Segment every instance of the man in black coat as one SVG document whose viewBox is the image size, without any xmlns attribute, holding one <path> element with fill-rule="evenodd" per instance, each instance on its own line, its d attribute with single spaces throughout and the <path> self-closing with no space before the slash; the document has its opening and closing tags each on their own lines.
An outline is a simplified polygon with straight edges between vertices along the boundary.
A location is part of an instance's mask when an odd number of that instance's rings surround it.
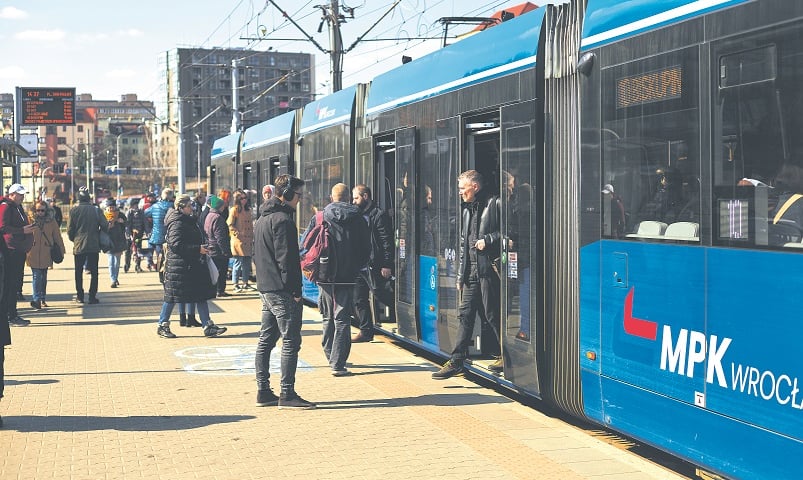
<svg viewBox="0 0 803 480">
<path fill-rule="evenodd" d="M 257 391 L 256 406 L 278 405 L 280 409 L 315 409 L 315 404 L 305 400 L 296 393 L 294 386 L 299 352 L 301 346 L 302 306 L 301 300 L 302 286 L 298 239 L 298 232 L 295 222 L 296 208 L 303 194 L 304 180 L 285 174 L 276 179 L 277 194 L 266 203 L 255 225 L 254 238 L 254 259 L 256 267 L 257 284 L 262 303 L 262 322 L 255 357 Z M 280 337 L 283 341 L 281 355 L 281 388 L 279 398 L 270 389 L 270 355 Z"/>
<path fill-rule="evenodd" d="M 369 292 L 373 293 L 381 302 L 393 311 L 394 303 L 391 279 L 393 263 L 393 234 L 390 220 L 387 214 L 373 202 L 370 188 L 363 184 L 359 184 L 352 189 L 352 203 L 359 208 L 369 227 L 371 238 L 371 246 L 368 266 L 361 270 L 356 280 L 354 291 L 354 312 L 360 332 L 352 338 L 352 343 L 367 342 L 373 340 L 374 330 L 372 315 L 369 308 Z"/>
<path fill-rule="evenodd" d="M 483 179 L 480 173 L 474 170 L 467 170 L 458 177 L 458 191 L 462 200 L 462 215 L 459 250 L 459 261 L 457 275 L 457 285 L 460 301 L 458 312 L 459 327 L 455 346 L 450 359 L 440 370 L 432 374 L 433 379 L 445 379 L 462 373 L 473 331 L 476 314 L 480 313 L 484 320 L 498 332 L 500 301 L 500 279 L 492 268 L 492 261 L 500 256 L 500 207 L 498 198 L 487 194 L 483 187 Z M 501 357 L 488 368 L 495 371 L 501 371 L 503 367 Z"/>
</svg>

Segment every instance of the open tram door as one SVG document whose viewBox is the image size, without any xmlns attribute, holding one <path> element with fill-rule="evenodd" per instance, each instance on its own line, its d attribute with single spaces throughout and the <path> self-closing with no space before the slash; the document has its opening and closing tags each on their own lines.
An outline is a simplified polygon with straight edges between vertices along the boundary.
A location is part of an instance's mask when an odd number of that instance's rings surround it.
<svg viewBox="0 0 803 480">
<path fill-rule="evenodd" d="M 371 189 L 373 200 L 379 208 L 386 212 L 391 222 L 390 231 L 395 233 L 395 208 L 396 202 L 394 196 L 395 188 L 395 135 L 391 133 L 383 136 L 361 138 L 357 140 L 357 162 L 355 172 L 356 184 L 363 183 Z M 394 282 L 390 281 L 382 286 L 391 292 L 387 296 L 393 299 L 392 304 L 386 305 L 381 302 L 378 297 L 372 294 L 370 298 L 372 317 L 374 324 L 391 331 L 397 330 L 395 325 L 395 305 Z M 394 274 L 396 266 L 394 263 Z"/>
<path fill-rule="evenodd" d="M 416 198 L 416 127 L 408 127 L 395 131 L 395 185 L 396 201 L 394 207 L 395 250 L 396 266 L 395 270 L 396 280 L 395 286 L 397 333 L 405 337 L 419 341 L 419 332 L 415 308 L 417 284 L 417 273 L 416 220 L 414 214 L 417 205 Z"/>
<path fill-rule="evenodd" d="M 501 255 L 501 331 L 505 378 L 531 393 L 540 395 L 536 357 L 537 338 L 539 330 L 535 328 L 535 318 L 541 304 L 538 272 L 543 269 L 535 252 L 539 251 L 538 210 L 540 204 L 537 200 L 538 168 L 541 164 L 536 147 L 539 143 L 536 122 L 536 101 L 532 100 L 501 108 L 500 138 L 501 144 L 501 237 L 503 241 Z"/>
</svg>

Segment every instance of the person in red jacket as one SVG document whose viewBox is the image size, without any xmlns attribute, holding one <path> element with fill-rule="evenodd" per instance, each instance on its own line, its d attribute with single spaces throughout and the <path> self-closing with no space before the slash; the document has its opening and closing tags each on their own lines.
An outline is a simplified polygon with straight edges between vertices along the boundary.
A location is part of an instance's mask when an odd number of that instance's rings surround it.
<svg viewBox="0 0 803 480">
<path fill-rule="evenodd" d="M 29 224 L 28 218 L 22 206 L 22 202 L 27 191 L 21 184 L 14 184 L 9 187 L 7 196 L 0 198 L 0 234 L 2 234 L 2 243 L 0 247 L 4 256 L 5 266 L 3 275 L 4 285 L 2 299 L 0 299 L 0 315 L 4 316 L 11 326 L 28 326 L 30 322 L 17 315 L 17 293 L 21 290 L 27 253 L 32 248 L 34 226 Z"/>
</svg>

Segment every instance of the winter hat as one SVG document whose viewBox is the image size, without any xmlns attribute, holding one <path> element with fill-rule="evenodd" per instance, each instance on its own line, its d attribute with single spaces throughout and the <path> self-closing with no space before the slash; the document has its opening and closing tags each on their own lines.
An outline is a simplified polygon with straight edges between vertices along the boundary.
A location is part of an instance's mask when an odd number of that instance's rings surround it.
<svg viewBox="0 0 803 480">
<path fill-rule="evenodd" d="M 221 198 L 216 195 L 211 195 L 209 198 L 208 202 L 211 208 L 216 209 L 216 210 L 220 208 L 224 203 L 224 202 Z"/>
</svg>

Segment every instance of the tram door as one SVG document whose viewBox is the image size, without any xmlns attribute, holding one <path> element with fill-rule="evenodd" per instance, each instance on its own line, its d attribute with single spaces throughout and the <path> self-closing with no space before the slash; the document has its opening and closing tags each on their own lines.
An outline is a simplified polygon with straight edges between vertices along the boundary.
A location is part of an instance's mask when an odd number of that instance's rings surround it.
<svg viewBox="0 0 803 480">
<path fill-rule="evenodd" d="M 415 307 L 417 274 L 416 245 L 417 234 L 414 213 L 417 207 L 415 166 L 416 152 L 416 130 L 414 126 L 395 131 L 396 160 L 395 183 L 398 201 L 394 207 L 396 268 L 396 310 L 398 334 L 417 341 L 419 337 Z"/>
<path fill-rule="evenodd" d="M 535 100 L 501 108 L 501 188 L 500 197 L 502 201 L 501 236 L 504 240 L 501 259 L 502 314 L 501 331 L 505 378 L 534 394 L 539 394 L 535 347 L 538 331 L 535 327 L 535 316 L 540 310 L 537 284 L 539 267 L 536 263 L 538 258 L 534 253 L 538 250 L 537 212 L 536 191 L 537 169 L 540 163 L 536 150 L 537 140 L 535 119 L 536 108 Z"/>
<path fill-rule="evenodd" d="M 459 174 L 459 136 L 461 123 L 459 116 L 437 121 L 437 172 L 424 177 L 432 179 L 432 204 L 429 208 L 433 213 L 433 234 L 437 258 L 437 324 L 438 346 L 442 352 L 451 353 L 454 348 L 458 330 L 456 277 L 457 273 L 457 256 L 459 233 L 459 197 L 457 191 L 457 178 Z"/>
</svg>

